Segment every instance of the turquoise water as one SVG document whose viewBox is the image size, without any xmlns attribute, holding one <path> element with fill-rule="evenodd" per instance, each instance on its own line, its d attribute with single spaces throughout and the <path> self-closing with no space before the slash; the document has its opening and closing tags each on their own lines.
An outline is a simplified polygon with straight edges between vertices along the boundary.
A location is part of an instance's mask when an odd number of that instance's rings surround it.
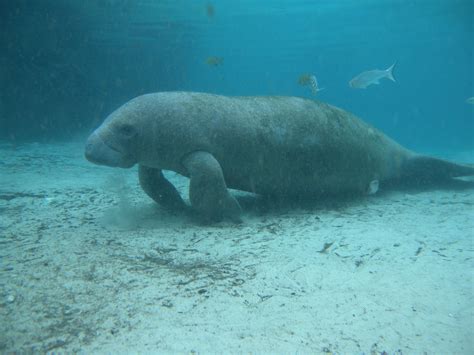
<svg viewBox="0 0 474 355">
<path fill-rule="evenodd" d="M 264 1 L 156 1 L 98 0 L 85 3 L 65 0 L 1 2 L 3 17 L 1 39 L 4 50 L 0 55 L 2 66 L 1 136 L 16 140 L 29 139 L 67 138 L 79 131 L 86 134 L 114 109 L 129 99 L 143 93 L 167 90 L 195 90 L 231 95 L 290 95 L 312 97 L 309 88 L 298 85 L 297 80 L 304 73 L 315 74 L 324 89 L 317 98 L 355 113 L 410 148 L 429 150 L 471 150 L 473 146 L 473 106 L 464 102 L 473 95 L 473 23 L 474 3 L 469 0 L 414 0 Z M 347 82 L 361 71 L 387 68 L 396 61 L 395 83 L 387 81 L 364 90 L 353 90 Z M 211 56 L 223 58 L 222 65 L 208 66 L 205 60 Z"/>
</svg>

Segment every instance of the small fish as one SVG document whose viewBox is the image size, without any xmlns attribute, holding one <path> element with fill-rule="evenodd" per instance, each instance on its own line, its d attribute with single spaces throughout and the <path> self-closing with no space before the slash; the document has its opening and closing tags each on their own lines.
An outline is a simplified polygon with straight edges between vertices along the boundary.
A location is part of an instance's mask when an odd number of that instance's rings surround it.
<svg viewBox="0 0 474 355">
<path fill-rule="evenodd" d="M 469 104 L 474 105 L 474 97 L 471 97 L 467 99 L 466 100 L 465 102 Z"/>
<path fill-rule="evenodd" d="M 216 67 L 223 64 L 223 59 L 224 58 L 215 56 L 211 56 L 207 58 L 205 62 L 207 65 Z"/>
<path fill-rule="evenodd" d="M 366 71 L 359 74 L 349 81 L 349 86 L 353 88 L 357 88 L 359 89 L 364 88 L 364 89 L 373 84 L 379 84 L 380 79 L 386 78 L 391 80 L 395 82 L 396 81 L 393 75 L 393 70 L 396 64 L 395 62 L 392 66 L 385 70 L 380 70 L 378 69 Z"/>
<path fill-rule="evenodd" d="M 210 3 L 209 2 L 206 6 L 206 11 L 207 15 L 209 18 L 213 18 L 215 13 L 215 11 L 214 6 Z"/>
<path fill-rule="evenodd" d="M 315 95 L 320 91 L 324 90 L 324 88 L 319 88 L 318 82 L 316 76 L 312 74 L 302 74 L 298 79 L 298 83 L 302 86 L 309 86 L 313 95 Z"/>
<path fill-rule="evenodd" d="M 301 75 L 300 76 L 298 79 L 298 84 L 302 86 L 305 86 L 310 84 L 311 80 L 311 74 L 306 73 Z"/>
<path fill-rule="evenodd" d="M 324 88 L 319 88 L 317 79 L 315 75 L 311 75 L 310 78 L 310 83 L 309 83 L 311 90 L 312 94 L 315 95 L 320 91 L 324 90 Z"/>
<path fill-rule="evenodd" d="M 367 192 L 368 195 L 374 195 L 379 189 L 379 182 L 378 180 L 374 180 L 372 181 L 371 181 L 368 187 Z"/>
</svg>

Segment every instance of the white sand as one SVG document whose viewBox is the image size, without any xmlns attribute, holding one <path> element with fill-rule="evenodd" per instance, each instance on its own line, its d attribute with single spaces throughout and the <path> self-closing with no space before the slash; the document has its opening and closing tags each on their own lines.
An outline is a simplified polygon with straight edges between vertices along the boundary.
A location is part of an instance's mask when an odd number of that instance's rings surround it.
<svg viewBox="0 0 474 355">
<path fill-rule="evenodd" d="M 474 352 L 473 284 L 474 189 L 447 189 L 440 191 L 413 191 L 385 192 L 355 201 L 320 202 L 311 207 L 293 209 L 288 206 L 270 209 L 248 198 L 244 202 L 245 210 L 244 225 L 221 223 L 211 226 L 200 225 L 188 217 L 170 214 L 158 207 L 139 188 L 135 170 L 121 170 L 95 166 L 82 159 L 82 144 L 26 145 L 15 147 L 3 143 L 0 148 L 0 352 L 53 351 L 77 351 L 101 353 L 151 352 L 182 353 L 248 352 L 259 353 L 339 353 L 470 354 Z M 187 181 L 170 173 L 171 180 L 185 192 Z"/>
</svg>

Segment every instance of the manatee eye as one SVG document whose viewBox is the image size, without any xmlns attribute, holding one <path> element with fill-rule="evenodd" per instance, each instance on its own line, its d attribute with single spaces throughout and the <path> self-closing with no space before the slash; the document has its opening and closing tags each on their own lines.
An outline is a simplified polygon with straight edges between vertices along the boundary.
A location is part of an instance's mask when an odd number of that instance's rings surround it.
<svg viewBox="0 0 474 355">
<path fill-rule="evenodd" d="M 129 124 L 124 124 L 120 126 L 120 131 L 123 135 L 127 137 L 131 137 L 135 135 L 136 133 L 136 132 L 133 126 Z"/>
</svg>

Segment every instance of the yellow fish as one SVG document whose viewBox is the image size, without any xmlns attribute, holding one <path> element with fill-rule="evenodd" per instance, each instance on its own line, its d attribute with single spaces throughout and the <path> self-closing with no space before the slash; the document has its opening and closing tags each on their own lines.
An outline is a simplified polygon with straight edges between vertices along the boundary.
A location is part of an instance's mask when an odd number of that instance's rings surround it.
<svg viewBox="0 0 474 355">
<path fill-rule="evenodd" d="M 207 58 L 205 62 L 207 65 L 216 67 L 223 64 L 223 59 L 224 58 L 215 56 L 211 56 Z"/>
<path fill-rule="evenodd" d="M 313 95 L 315 95 L 320 91 L 324 90 L 324 88 L 320 88 L 317 79 L 315 75 L 305 73 L 307 74 L 302 74 L 298 79 L 298 83 L 302 86 L 309 86 Z"/>
<path fill-rule="evenodd" d="M 304 86 L 309 85 L 311 81 L 311 74 L 305 73 L 306 74 L 302 74 L 298 79 L 298 84 Z"/>
</svg>

